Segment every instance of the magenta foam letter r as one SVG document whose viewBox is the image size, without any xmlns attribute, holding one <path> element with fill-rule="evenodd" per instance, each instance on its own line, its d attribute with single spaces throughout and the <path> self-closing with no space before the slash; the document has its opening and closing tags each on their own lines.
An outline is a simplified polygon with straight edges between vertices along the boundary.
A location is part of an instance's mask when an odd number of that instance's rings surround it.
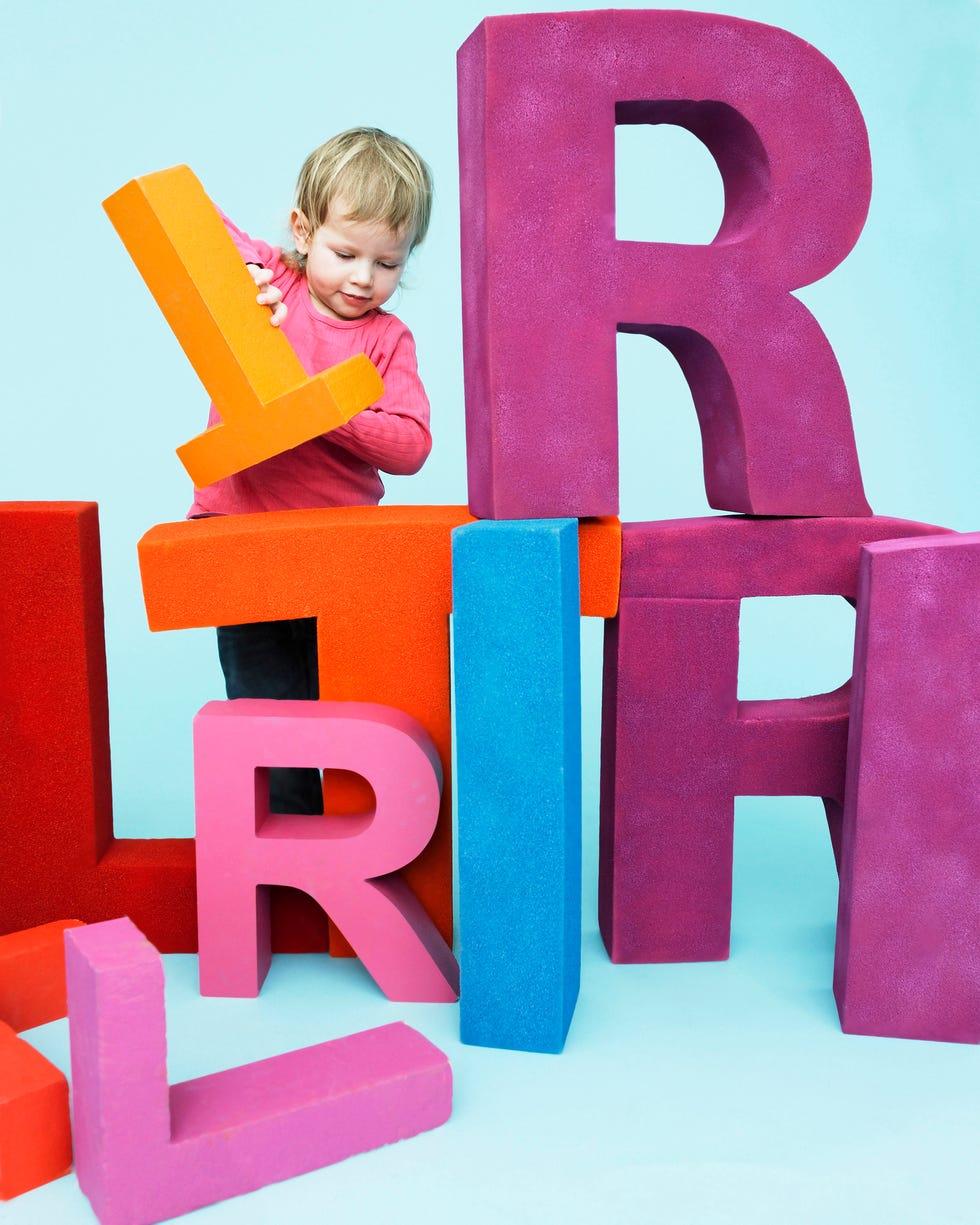
<svg viewBox="0 0 980 1225">
<path fill-rule="evenodd" d="M 486 19 L 462 46 L 458 56 L 465 373 L 470 510 L 483 519 L 606 515 L 619 511 L 615 331 L 643 332 L 663 343 L 676 358 L 690 385 L 701 428 L 707 495 L 715 508 L 761 515 L 867 516 L 845 386 L 831 347 L 815 319 L 791 292 L 826 275 L 847 255 L 862 229 L 870 196 L 870 159 L 864 122 L 850 89 L 830 62 L 807 43 L 781 29 L 725 16 L 685 11 L 622 11 L 505 15 Z M 714 242 L 701 246 L 615 240 L 614 142 L 616 124 L 677 124 L 701 139 L 717 162 L 725 188 L 725 215 Z"/>
</svg>

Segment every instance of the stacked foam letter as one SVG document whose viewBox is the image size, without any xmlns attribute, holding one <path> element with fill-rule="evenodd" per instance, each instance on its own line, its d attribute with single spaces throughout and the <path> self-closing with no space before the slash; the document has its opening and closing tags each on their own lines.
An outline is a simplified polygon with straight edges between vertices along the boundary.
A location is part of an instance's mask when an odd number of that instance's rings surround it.
<svg viewBox="0 0 980 1225">
<path fill-rule="evenodd" d="M 624 525 L 618 613 L 606 626 L 600 833 L 600 927 L 613 961 L 723 959 L 729 944 L 734 796 L 741 794 L 813 794 L 824 798 L 841 874 L 835 990 L 845 1031 L 971 1042 L 980 1040 L 980 766 L 972 748 L 980 699 L 973 592 L 980 577 L 980 538 L 872 515 L 864 496 L 843 380 L 829 342 L 792 291 L 825 275 L 845 257 L 862 229 L 870 194 L 870 161 L 864 124 L 852 94 L 834 67 L 812 47 L 784 31 L 727 17 L 683 12 L 618 11 L 493 18 L 482 23 L 459 52 L 465 370 L 470 510 L 488 521 L 459 531 L 456 670 L 473 680 L 459 700 L 461 1011 L 464 1038 L 523 1046 L 536 1005 L 517 986 L 539 952 L 532 937 L 550 917 L 554 974 L 540 989 L 553 1006 L 549 1034 L 535 1030 L 536 1050 L 563 1040 L 577 973 L 572 891 L 577 828 L 515 751 L 503 755 L 526 771 L 506 795 L 492 792 L 493 755 L 550 719 L 568 738 L 550 749 L 573 777 L 575 708 L 558 712 L 538 697 L 574 691 L 573 651 L 538 645 L 534 686 L 516 646 L 498 642 L 500 603 L 527 640 L 538 632 L 542 567 L 550 564 L 554 606 L 566 607 L 562 523 L 618 511 L 615 332 L 638 332 L 661 342 L 682 366 L 699 416 L 708 504 L 734 516 Z M 724 183 L 725 211 L 719 234 L 706 246 L 624 242 L 614 237 L 614 122 L 676 125 L 692 131 L 714 155 Z M 738 702 L 738 612 L 741 598 L 820 593 L 858 599 L 854 683 L 835 693 L 800 700 Z M 500 909 L 517 968 L 496 949 Z M 544 562 L 542 519 L 551 527 L 555 546 Z M 487 672 L 496 671 L 500 692 L 489 698 Z M 568 873 L 563 889 L 552 880 L 559 862 Z M 551 904 L 536 905 L 542 876 Z M 498 667 L 479 656 L 492 645 Z"/>
</svg>

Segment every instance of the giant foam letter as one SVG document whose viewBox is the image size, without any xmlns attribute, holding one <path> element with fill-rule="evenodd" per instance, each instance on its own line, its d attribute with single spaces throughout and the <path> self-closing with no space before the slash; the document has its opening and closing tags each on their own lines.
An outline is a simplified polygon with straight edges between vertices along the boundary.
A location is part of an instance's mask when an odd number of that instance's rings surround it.
<svg viewBox="0 0 980 1225">
<path fill-rule="evenodd" d="M 104 202 L 104 208 L 223 419 L 176 450 L 195 486 L 202 487 L 337 427 L 381 397 L 384 386 L 373 363 L 363 353 L 309 378 L 285 336 L 269 324 L 268 313 L 255 305 L 255 287 L 219 215 L 191 170 L 183 165 L 132 180 Z"/>
<path fill-rule="evenodd" d="M 783 30 L 730 17 L 688 12 L 623 10 L 491 17 L 482 22 L 458 53 L 466 407 L 470 509 L 481 518 L 528 518 L 614 514 L 619 509 L 615 330 L 645 332 L 670 348 L 688 378 L 701 426 L 708 502 L 719 509 L 770 515 L 867 515 L 846 393 L 838 365 L 820 326 L 790 291 L 825 276 L 846 256 L 862 228 L 870 195 L 870 161 L 865 127 L 854 97 L 834 67 L 811 46 Z M 615 241 L 614 123 L 679 124 L 700 138 L 715 157 L 725 185 L 725 216 L 717 238 L 705 247 Z"/>
<path fill-rule="evenodd" d="M 17 1037 L 17 1033 L 65 1016 L 64 930 L 80 925 L 76 920 L 54 922 L 0 937 L 0 1199 L 8 1199 L 65 1174 L 71 1167 L 72 1151 L 67 1082 L 63 1074 L 28 1043 Z"/>
<path fill-rule="evenodd" d="M 457 740 L 460 938 L 465 954 L 461 961 L 460 1034 L 465 1043 L 539 1051 L 561 1051 L 573 1015 L 580 979 L 581 909 L 581 698 L 579 645 L 580 595 L 577 524 L 569 521 L 481 522 L 458 528 L 453 537 L 454 675 Z"/>
<path fill-rule="evenodd" d="M 67 1173 L 73 1164 L 67 1081 L 59 1069 L 25 1041 L 18 1037 L 13 1028 L 0 1021 L 0 1200 L 10 1199 Z"/>
<path fill-rule="evenodd" d="M 861 552 L 854 683 L 844 815 L 839 913 L 834 988 L 843 1029 L 849 1033 L 963 1042 L 980 1042 L 980 610 L 980 534 L 868 544 Z"/>
<path fill-rule="evenodd" d="M 0 930 L 16 931 L 73 914 L 90 923 L 128 913 L 168 952 L 193 952 L 196 948 L 193 841 L 189 839 L 114 839 L 112 828 L 105 652 L 97 506 L 91 503 L 27 503 L 0 505 L 0 656 L 3 662 L 3 762 L 0 783 Z"/>
<path fill-rule="evenodd" d="M 127 918 L 74 931 L 66 937 L 69 1017 L 77 1174 L 102 1225 L 147 1225 L 341 1160 L 347 1157 L 442 1125 L 451 1112 L 451 1071 L 446 1057 L 420 1034 L 400 1022 L 168 1087 L 163 967 L 159 955 Z"/>
<path fill-rule="evenodd" d="M 442 770 L 438 753 L 420 723 L 399 711 L 369 703 L 246 700 L 208 703 L 195 718 L 194 735 L 200 983 L 203 995 L 256 996 L 271 961 L 268 884 L 289 885 L 315 898 L 334 921 L 386 995 L 394 1000 L 450 1002 L 458 996 L 458 971 L 454 957 L 421 905 L 397 873 L 422 851 L 435 830 L 440 804 Z M 374 812 L 361 816 L 269 814 L 268 769 L 283 765 L 345 770 L 366 780 L 374 794 Z"/>
<path fill-rule="evenodd" d="M 818 594 L 856 595 L 860 545 L 876 540 L 941 532 L 945 529 L 886 518 L 756 520 L 720 517 L 624 525 L 622 586 L 619 616 L 608 624 L 604 672 L 599 917 L 603 939 L 614 962 L 654 962 L 724 959 L 729 950 L 734 806 L 735 795 L 812 795 L 824 797 L 835 847 L 838 852 L 847 737 L 849 684 L 832 693 L 797 699 L 738 701 L 738 607 L 742 597 Z"/>
<path fill-rule="evenodd" d="M 35 1027 L 65 1016 L 64 930 L 81 925 L 79 920 L 59 920 L 22 931 L 0 936 L 0 1018 L 17 1031 Z"/>
</svg>

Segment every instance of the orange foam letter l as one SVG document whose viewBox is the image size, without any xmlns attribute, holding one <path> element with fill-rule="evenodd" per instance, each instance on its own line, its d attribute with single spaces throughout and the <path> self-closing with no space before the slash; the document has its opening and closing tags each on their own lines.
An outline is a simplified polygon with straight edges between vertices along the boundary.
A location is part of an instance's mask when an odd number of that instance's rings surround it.
<svg viewBox="0 0 980 1225">
<path fill-rule="evenodd" d="M 254 285 L 217 211 L 188 166 L 178 166 L 132 180 L 103 202 L 104 209 L 223 419 L 176 450 L 197 488 L 205 486 L 339 426 L 380 398 L 385 388 L 375 367 L 364 354 L 353 357 L 309 378 L 285 336 L 270 325 L 267 311 L 256 306 Z"/>
</svg>

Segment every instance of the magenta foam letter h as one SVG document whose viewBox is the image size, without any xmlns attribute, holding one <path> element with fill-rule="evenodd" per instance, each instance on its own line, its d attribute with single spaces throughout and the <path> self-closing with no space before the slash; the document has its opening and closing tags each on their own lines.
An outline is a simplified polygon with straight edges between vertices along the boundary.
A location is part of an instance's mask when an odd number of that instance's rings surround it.
<svg viewBox="0 0 980 1225">
<path fill-rule="evenodd" d="M 839 844 L 848 726 L 849 687 L 813 697 L 756 701 L 737 700 L 739 603 L 743 597 L 818 594 L 856 595 L 859 549 L 864 542 L 942 530 L 888 518 L 761 520 L 721 517 L 624 525 L 621 597 L 618 618 L 607 623 L 604 671 L 600 846 L 599 922 L 604 940 L 614 962 L 655 962 L 723 959 L 729 954 L 734 798 L 738 795 L 814 795 L 824 798 L 836 850 Z"/>
</svg>

